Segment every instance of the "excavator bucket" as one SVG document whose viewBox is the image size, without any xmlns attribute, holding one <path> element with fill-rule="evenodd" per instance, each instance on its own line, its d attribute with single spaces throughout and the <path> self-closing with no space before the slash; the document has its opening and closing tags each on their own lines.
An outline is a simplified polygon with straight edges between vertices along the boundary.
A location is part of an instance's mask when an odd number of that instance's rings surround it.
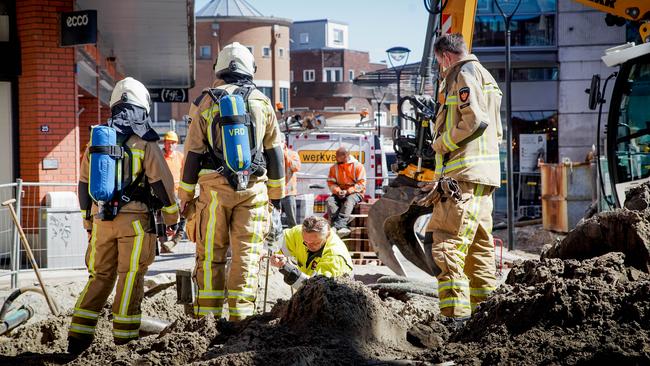
<svg viewBox="0 0 650 366">
<path fill-rule="evenodd" d="M 380 260 L 398 275 L 407 276 L 404 268 L 395 254 L 392 246 L 396 246 L 404 257 L 419 268 L 433 276 L 433 262 L 430 251 L 425 249 L 415 233 L 414 225 L 417 218 L 432 212 L 431 208 L 419 206 L 415 203 L 421 197 L 419 188 L 408 186 L 400 187 L 389 187 L 383 197 L 373 204 L 368 213 L 368 231 L 369 239 Z"/>
</svg>

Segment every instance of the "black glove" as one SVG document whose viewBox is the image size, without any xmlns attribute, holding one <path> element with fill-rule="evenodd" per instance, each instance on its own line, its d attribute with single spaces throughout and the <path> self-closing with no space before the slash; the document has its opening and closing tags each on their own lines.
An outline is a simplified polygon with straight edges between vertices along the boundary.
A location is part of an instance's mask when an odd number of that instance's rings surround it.
<svg viewBox="0 0 650 366">
<path fill-rule="evenodd" d="M 291 261 L 287 261 L 278 271 L 283 275 L 284 282 L 290 286 L 295 289 L 299 289 L 309 277 L 305 274 L 299 270 L 299 268 L 294 265 Z"/>
</svg>

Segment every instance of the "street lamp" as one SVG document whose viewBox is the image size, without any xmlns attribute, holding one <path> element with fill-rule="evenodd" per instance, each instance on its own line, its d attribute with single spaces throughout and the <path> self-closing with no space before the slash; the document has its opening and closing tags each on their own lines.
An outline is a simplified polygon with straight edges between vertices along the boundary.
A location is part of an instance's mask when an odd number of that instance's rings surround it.
<svg viewBox="0 0 650 366">
<path fill-rule="evenodd" d="M 407 64 L 409 55 L 411 50 L 405 47 L 395 46 L 397 47 L 392 47 L 386 50 L 390 64 L 396 74 L 397 80 L 397 103 L 399 108 L 400 97 L 401 99 L 400 88 L 401 74 L 405 65 Z M 401 131 L 402 126 L 401 122 L 401 118 L 398 110 L 398 116 L 397 123 L 398 131 Z"/>
</svg>

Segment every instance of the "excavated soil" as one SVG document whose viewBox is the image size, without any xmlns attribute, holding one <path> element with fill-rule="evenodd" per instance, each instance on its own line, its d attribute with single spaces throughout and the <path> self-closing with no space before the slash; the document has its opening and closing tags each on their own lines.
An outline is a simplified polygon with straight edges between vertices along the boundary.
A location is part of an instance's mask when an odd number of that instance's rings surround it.
<svg viewBox="0 0 650 366">
<path fill-rule="evenodd" d="M 438 300 L 426 283 L 386 277 L 377 279 L 368 285 L 348 279 L 313 278 L 289 299 L 277 301 L 270 312 L 252 317 L 240 323 L 232 323 L 209 316 L 199 320 L 187 318 L 180 305 L 175 305 L 175 287 L 170 287 L 146 299 L 143 305 L 143 314 L 173 322 L 161 335 L 148 336 L 124 346 L 113 346 L 109 319 L 110 307 L 106 306 L 100 320 L 96 342 L 76 359 L 64 353 L 71 305 L 67 305 L 67 313 L 56 318 L 35 319 L 0 338 L 0 364 L 23 365 L 106 365 L 352 365 L 454 364 L 459 365 L 533 365 L 544 364 L 583 365 L 600 364 L 623 365 L 650 365 L 650 269 L 648 250 L 650 243 L 650 185 L 633 190 L 624 209 L 597 215 L 581 224 L 563 240 L 546 248 L 540 260 L 516 261 L 506 280 L 463 326 L 451 326 L 441 322 Z"/>
</svg>

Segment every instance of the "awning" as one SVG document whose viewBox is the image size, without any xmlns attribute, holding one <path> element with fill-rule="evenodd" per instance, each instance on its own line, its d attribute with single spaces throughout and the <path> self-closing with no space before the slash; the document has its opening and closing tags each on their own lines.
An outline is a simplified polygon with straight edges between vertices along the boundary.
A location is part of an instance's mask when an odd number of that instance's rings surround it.
<svg viewBox="0 0 650 366">
<path fill-rule="evenodd" d="M 103 56 L 114 56 L 126 76 L 131 76 L 141 81 L 149 88 L 193 88 L 195 78 L 194 25 L 194 0 L 180 0 L 176 1 L 162 0 L 77 0 L 78 10 L 97 9 L 98 23 L 98 46 Z"/>
</svg>

